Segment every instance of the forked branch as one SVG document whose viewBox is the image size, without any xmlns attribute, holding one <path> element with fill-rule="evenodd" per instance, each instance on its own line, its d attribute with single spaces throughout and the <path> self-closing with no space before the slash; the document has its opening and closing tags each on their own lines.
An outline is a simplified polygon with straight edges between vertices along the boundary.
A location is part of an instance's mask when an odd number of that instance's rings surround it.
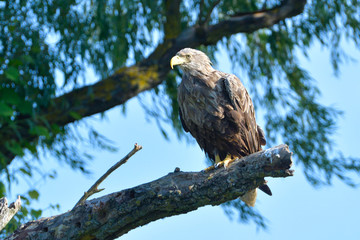
<svg viewBox="0 0 360 240">
<path fill-rule="evenodd" d="M 131 230 L 148 223 L 162 218 L 189 212 L 206 205 L 217 205 L 238 198 L 248 191 L 264 184 L 264 177 L 285 177 L 292 176 L 293 172 L 290 168 L 292 164 L 291 153 L 286 145 L 281 145 L 276 147 L 247 156 L 232 163 L 227 169 L 219 168 L 209 172 L 186 172 L 176 171 L 154 181 L 95 199 L 90 200 L 68 212 L 54 217 L 44 218 L 27 223 L 19 228 L 14 234 L 6 239 L 112 239 L 121 236 Z"/>
</svg>

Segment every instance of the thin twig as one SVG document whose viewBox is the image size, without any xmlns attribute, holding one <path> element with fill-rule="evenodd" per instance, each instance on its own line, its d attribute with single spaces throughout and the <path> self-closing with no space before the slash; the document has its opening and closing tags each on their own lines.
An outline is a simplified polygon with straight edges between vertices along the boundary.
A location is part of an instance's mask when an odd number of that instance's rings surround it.
<svg viewBox="0 0 360 240">
<path fill-rule="evenodd" d="M 220 0 L 218 0 L 214 2 L 210 7 L 206 15 L 205 17 L 204 15 L 204 19 L 202 19 L 202 15 L 199 16 L 199 25 L 203 25 L 208 23 L 210 21 L 210 17 L 214 9 L 220 2 Z"/>
<path fill-rule="evenodd" d="M 199 9 L 199 13 L 197 22 L 198 22 L 200 26 L 201 21 L 202 23 L 202 19 L 204 8 L 204 0 L 201 0 L 200 2 Z"/>
<path fill-rule="evenodd" d="M 98 189 L 98 186 L 114 171 L 122 165 L 127 162 L 130 157 L 131 157 L 137 152 L 142 149 L 142 146 L 135 144 L 133 149 L 123 158 L 114 165 L 103 175 L 90 187 L 88 191 L 84 192 L 84 194 L 74 207 L 74 208 L 84 203 L 90 196 L 103 190 L 105 189 Z"/>
</svg>

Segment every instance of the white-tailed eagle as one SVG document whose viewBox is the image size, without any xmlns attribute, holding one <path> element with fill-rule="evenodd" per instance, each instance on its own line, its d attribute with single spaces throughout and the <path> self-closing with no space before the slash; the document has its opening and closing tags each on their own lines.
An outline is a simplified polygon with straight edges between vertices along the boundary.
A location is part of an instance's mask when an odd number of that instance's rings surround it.
<svg viewBox="0 0 360 240">
<path fill-rule="evenodd" d="M 214 69 L 208 56 L 201 51 L 189 48 L 185 48 L 180 51 L 170 61 L 171 68 L 178 64 L 183 71 L 182 80 L 178 88 L 178 98 L 180 117 L 184 130 L 192 135 L 211 160 L 216 164 L 222 161 L 225 166 L 234 159 L 243 157 L 261 150 L 261 146 L 266 144 L 263 130 L 256 123 L 254 108 L 250 97 L 247 91 L 239 79 L 234 75 L 221 72 Z M 240 198 L 248 205 L 254 206 L 256 198 L 256 188 Z M 271 196 L 271 192 L 266 184 L 259 188 Z"/>
</svg>

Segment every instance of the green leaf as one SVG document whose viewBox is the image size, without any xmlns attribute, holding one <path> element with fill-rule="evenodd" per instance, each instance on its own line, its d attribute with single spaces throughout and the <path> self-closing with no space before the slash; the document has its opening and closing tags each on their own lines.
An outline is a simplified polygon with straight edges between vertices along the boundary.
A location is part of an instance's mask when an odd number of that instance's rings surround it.
<svg viewBox="0 0 360 240">
<path fill-rule="evenodd" d="M 30 190 L 28 193 L 29 197 L 32 199 L 38 200 L 39 195 L 38 191 L 34 190 Z"/>
<path fill-rule="evenodd" d="M 32 107 L 32 103 L 27 101 L 22 102 L 19 106 L 18 104 L 17 108 L 22 114 L 31 114 L 33 109 Z"/>
<path fill-rule="evenodd" d="M 12 116 L 13 112 L 13 109 L 6 104 L 2 102 L 0 102 L 0 116 L 5 116 L 7 117 Z"/>
<path fill-rule="evenodd" d="M 30 213 L 33 218 L 37 219 L 41 216 L 42 212 L 42 210 L 41 209 L 37 210 L 31 209 Z"/>
<path fill-rule="evenodd" d="M 31 172 L 27 170 L 24 168 L 20 168 L 19 170 L 26 175 L 27 175 L 31 177 L 32 176 Z"/>
<path fill-rule="evenodd" d="M 48 137 L 49 136 L 49 132 L 48 129 L 42 126 L 34 126 L 36 127 L 32 127 L 29 132 L 33 135 L 44 136 Z"/>
<path fill-rule="evenodd" d="M 62 131 L 63 130 L 59 127 L 60 126 L 56 124 L 52 124 L 51 127 L 51 131 L 55 134 L 61 133 Z"/>
<path fill-rule="evenodd" d="M 6 190 L 6 188 L 3 182 L 0 182 L 0 198 L 5 196 Z"/>
<path fill-rule="evenodd" d="M 34 143 L 27 142 L 26 144 L 25 142 L 25 146 L 29 151 L 30 149 L 30 152 L 34 154 L 35 153 L 37 152 L 36 145 L 34 145 Z"/>
<path fill-rule="evenodd" d="M 78 120 L 82 118 L 82 117 L 79 113 L 72 111 L 68 113 L 70 114 L 69 115 L 75 119 Z"/>
<path fill-rule="evenodd" d="M 2 100 L 11 105 L 20 105 L 20 104 L 22 100 L 20 96 L 16 93 L 14 89 L 6 88 L 0 90 L 0 95 Z"/>
<path fill-rule="evenodd" d="M 24 154 L 23 150 L 20 144 L 13 141 L 11 143 L 7 142 L 5 143 L 5 147 L 13 153 L 18 156 L 23 156 Z"/>
<path fill-rule="evenodd" d="M 17 81 L 19 77 L 19 72 L 17 68 L 10 66 L 5 72 L 6 77 L 11 80 L 13 81 Z"/>
<path fill-rule="evenodd" d="M 22 210 L 25 209 L 27 208 L 23 208 L 23 205 L 29 205 L 30 203 L 29 199 L 26 197 L 22 195 L 20 195 L 20 197 L 22 201 L 22 209 L 21 207 Z"/>
<path fill-rule="evenodd" d="M 26 62 L 33 64 L 35 63 L 34 59 L 29 55 L 23 55 L 22 57 L 25 63 Z"/>
<path fill-rule="evenodd" d="M 25 201 L 23 196 L 22 198 L 21 196 L 22 202 L 23 203 L 23 201 L 26 203 L 22 204 L 21 208 L 20 212 L 24 215 L 22 216 L 27 216 L 29 212 L 27 207 L 24 207 L 25 204 L 27 204 L 25 205 L 29 205 L 30 203 L 28 199 L 27 200 L 27 197 Z"/>
<path fill-rule="evenodd" d="M 51 208 L 55 210 L 60 210 L 60 205 L 58 204 L 53 204 L 55 205 L 51 204 L 50 207 Z"/>
<path fill-rule="evenodd" d="M 48 174 L 48 177 L 52 179 L 55 179 L 57 175 L 57 172 L 54 170 L 53 172 Z"/>
</svg>

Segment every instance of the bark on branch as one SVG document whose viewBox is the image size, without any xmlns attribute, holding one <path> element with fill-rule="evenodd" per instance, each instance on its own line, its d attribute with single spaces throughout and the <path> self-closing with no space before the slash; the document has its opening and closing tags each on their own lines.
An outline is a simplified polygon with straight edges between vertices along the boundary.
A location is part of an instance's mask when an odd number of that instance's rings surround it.
<svg viewBox="0 0 360 240">
<path fill-rule="evenodd" d="M 111 108 L 122 104 L 142 92 L 152 89 L 162 83 L 170 70 L 169 62 L 172 56 L 176 54 L 180 49 L 187 47 L 197 47 L 201 45 L 214 45 L 225 36 L 229 36 L 238 33 L 246 33 L 253 32 L 259 29 L 269 27 L 277 23 L 282 20 L 298 15 L 302 12 L 307 0 L 288 0 L 284 1 L 277 7 L 259 12 L 242 13 L 241 16 L 235 15 L 212 25 L 198 25 L 185 29 L 179 35 L 180 29 L 180 24 L 173 16 L 178 15 L 180 0 L 166 2 L 167 9 L 173 13 L 172 17 L 168 16 L 166 24 L 166 32 L 163 43 L 158 46 L 150 56 L 139 63 L 135 65 L 119 69 L 113 75 L 94 84 L 77 89 L 56 98 L 53 105 L 48 108 L 43 110 L 43 114 L 37 119 L 46 119 L 49 125 L 55 124 L 61 127 L 78 120 L 75 116 L 82 118 L 106 111 Z M 6 127 L 0 128 L 0 135 L 2 140 L 11 139 L 25 139 L 29 141 L 36 141 L 38 138 L 28 132 L 29 127 L 28 119 L 23 119 L 14 124 L 19 129 L 23 129 L 21 137 L 12 131 L 7 131 Z M 13 153 L 3 146 L 0 146 L 0 152 L 7 157 L 6 165 L 10 164 L 11 160 L 15 157 Z M 174 33 L 179 34 L 174 38 Z"/>
<path fill-rule="evenodd" d="M 70 211 L 60 215 L 41 219 L 24 224 L 11 236 L 6 239 L 112 239 L 121 236 L 131 230 L 148 223 L 162 218 L 189 212 L 206 205 L 217 205 L 237 198 L 250 190 L 255 188 L 264 183 L 264 177 L 285 177 L 292 176 L 293 172 L 290 168 L 292 164 L 291 153 L 286 145 L 282 145 L 256 153 L 241 159 L 236 160 L 228 169 L 219 168 L 209 172 L 186 172 L 176 171 L 154 181 L 138 186 L 88 201 Z"/>
</svg>

